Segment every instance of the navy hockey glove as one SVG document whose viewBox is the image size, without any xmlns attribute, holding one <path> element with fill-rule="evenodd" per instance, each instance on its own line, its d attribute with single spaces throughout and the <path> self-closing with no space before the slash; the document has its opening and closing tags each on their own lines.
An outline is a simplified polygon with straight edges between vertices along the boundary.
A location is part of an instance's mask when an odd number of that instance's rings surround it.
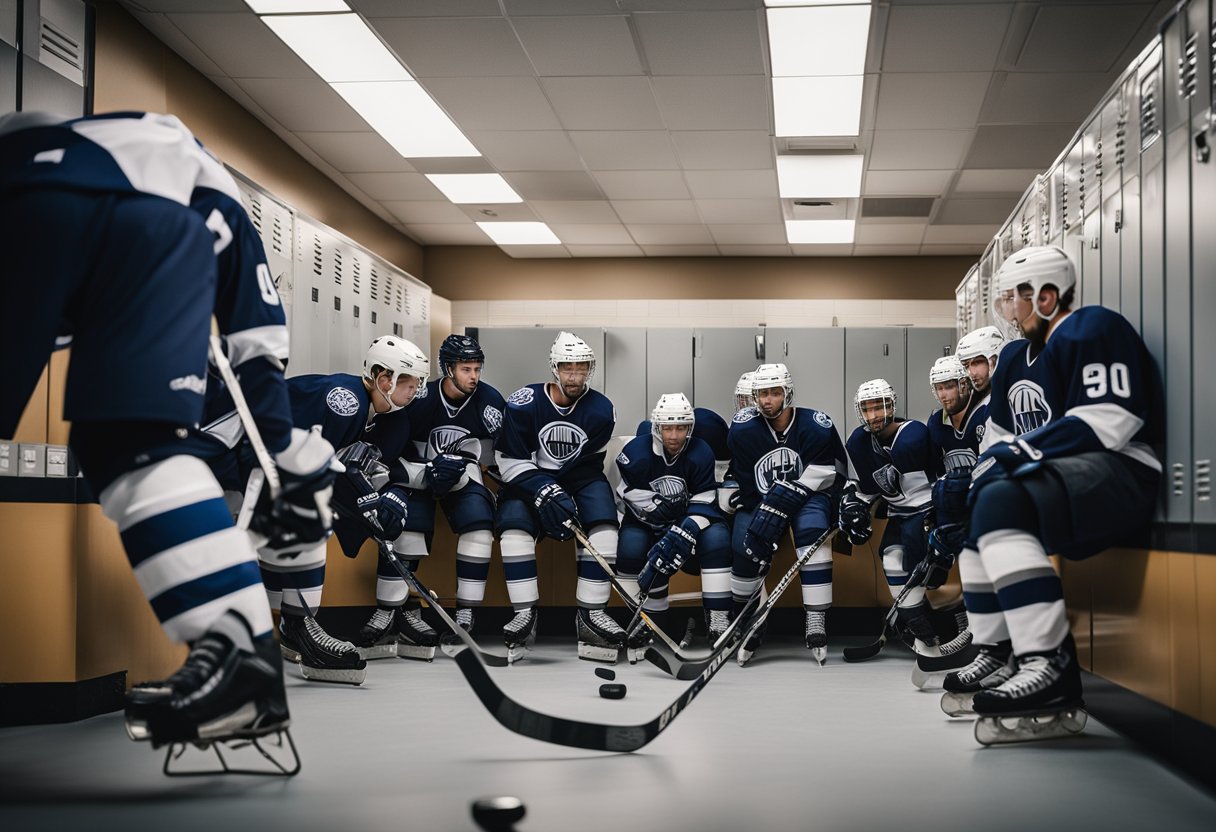
<svg viewBox="0 0 1216 832">
<path fill-rule="evenodd" d="M 755 562 L 766 565 L 771 562 L 773 553 L 777 550 L 781 535 L 786 531 L 793 515 L 803 507 L 811 495 L 811 491 L 796 481 L 779 481 L 773 486 L 755 512 L 744 535 L 743 546 L 745 554 Z"/>
<path fill-rule="evenodd" d="M 390 485 L 380 493 L 376 509 L 376 520 L 382 531 L 383 537 L 379 538 L 388 542 L 395 540 L 404 531 L 404 527 L 408 514 L 406 489 L 400 485 Z"/>
<path fill-rule="evenodd" d="M 376 447 L 364 442 L 356 442 L 339 452 L 339 459 L 346 468 L 345 474 L 335 481 L 333 498 L 335 505 L 343 515 L 361 523 L 369 535 L 380 540 L 396 539 L 387 537 L 379 521 L 380 496 L 375 480 L 387 474 L 380 460 L 381 451 Z"/>
<path fill-rule="evenodd" d="M 870 538 L 872 534 L 871 509 L 870 504 L 860 497 L 857 492 L 856 483 L 848 482 L 845 486 L 841 497 L 838 515 L 838 527 L 852 545 L 864 545 Z"/>
<path fill-rule="evenodd" d="M 686 518 L 678 524 L 673 524 L 651 548 L 648 553 L 648 559 L 638 578 L 638 584 L 641 591 L 648 595 L 660 575 L 669 577 L 677 572 L 694 553 L 701 528 L 692 518 Z"/>
<path fill-rule="evenodd" d="M 335 459 L 332 446 L 316 431 L 293 429 L 290 446 L 277 454 L 275 459 L 282 488 L 277 499 L 271 500 L 268 489 L 263 485 L 250 520 L 250 530 L 265 538 L 267 542 L 258 548 L 265 555 L 278 558 L 292 558 L 324 541 L 330 534 L 333 520 L 330 504 L 335 474 L 342 467 Z"/>
<path fill-rule="evenodd" d="M 932 487 L 932 500 L 939 524 L 964 524 L 969 514 L 967 505 L 968 495 L 971 485 L 971 471 L 957 470 L 946 474 L 935 482 Z"/>
<path fill-rule="evenodd" d="M 566 540 L 573 537 L 573 533 L 567 524 L 572 520 L 578 520 L 577 506 L 570 496 L 557 482 L 551 482 L 539 489 L 534 499 L 534 505 L 545 534 L 556 540 Z"/>
<path fill-rule="evenodd" d="M 924 582 L 926 589 L 936 589 L 947 581 L 952 567 L 958 554 L 962 549 L 967 533 L 966 527 L 960 524 L 947 524 L 935 527 L 929 534 L 926 558 L 927 565 Z"/>
<path fill-rule="evenodd" d="M 445 496 L 459 484 L 461 479 L 465 474 L 468 461 L 465 457 L 455 454 L 444 453 L 439 455 L 427 464 L 425 476 L 427 485 L 437 498 Z"/>
<path fill-rule="evenodd" d="M 982 489 L 999 480 L 1024 476 L 1038 469 L 1041 465 L 1043 454 L 1023 439 L 1018 438 L 1011 441 L 994 444 L 982 455 L 971 473 L 971 487 L 968 493 L 968 507 L 973 507 Z"/>
<path fill-rule="evenodd" d="M 689 501 L 689 496 L 685 490 L 676 495 L 666 495 L 656 492 L 653 499 L 654 508 L 647 512 L 645 518 L 650 525 L 658 527 L 665 527 L 685 517 Z"/>
</svg>

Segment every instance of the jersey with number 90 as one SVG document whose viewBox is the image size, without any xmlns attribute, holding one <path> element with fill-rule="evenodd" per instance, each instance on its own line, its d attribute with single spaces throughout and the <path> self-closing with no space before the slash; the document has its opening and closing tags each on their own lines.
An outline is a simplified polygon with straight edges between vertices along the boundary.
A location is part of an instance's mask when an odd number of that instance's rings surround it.
<svg viewBox="0 0 1216 832">
<path fill-rule="evenodd" d="M 1001 352 L 993 380 L 986 444 L 1014 435 L 1023 439 L 1049 459 L 1105 449 L 1122 453 L 1157 470 L 1162 469 L 1151 448 L 1162 437 L 1161 396 L 1154 364 L 1138 333 L 1122 315 L 1100 306 L 1087 306 L 1074 311 L 1056 325 L 1044 349 L 1036 356 L 1031 356 L 1027 339 L 1009 342 Z"/>
</svg>

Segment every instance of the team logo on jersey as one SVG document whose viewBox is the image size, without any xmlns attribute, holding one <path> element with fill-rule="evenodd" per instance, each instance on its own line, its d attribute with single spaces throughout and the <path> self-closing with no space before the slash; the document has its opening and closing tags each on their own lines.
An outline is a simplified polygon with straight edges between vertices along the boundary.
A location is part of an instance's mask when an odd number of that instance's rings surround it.
<svg viewBox="0 0 1216 832">
<path fill-rule="evenodd" d="M 828 429 L 833 428 L 833 423 L 830 417 L 825 413 L 816 411 L 814 415 L 814 420 L 821 426 Z"/>
<path fill-rule="evenodd" d="M 801 475 L 803 468 L 802 461 L 797 452 L 787 446 L 782 446 L 771 451 L 760 459 L 754 466 L 754 477 L 758 491 L 762 494 L 767 494 L 776 482 L 796 479 Z"/>
<path fill-rule="evenodd" d="M 977 461 L 977 457 L 975 453 L 969 449 L 956 449 L 947 451 L 944 456 L 944 465 L 947 472 L 970 471 L 975 465 Z"/>
<path fill-rule="evenodd" d="M 203 395 L 206 390 L 206 380 L 197 375 L 189 375 L 171 379 L 169 383 L 169 388 L 174 391 L 186 390 L 199 395 Z"/>
<path fill-rule="evenodd" d="M 530 387 L 525 387 L 517 390 L 509 396 L 507 400 L 510 405 L 523 406 L 530 404 L 533 400 L 534 396 L 534 392 Z"/>
<path fill-rule="evenodd" d="M 976 434 L 977 442 L 982 442 L 984 436 L 986 431 L 986 425 L 981 424 L 976 427 Z"/>
<path fill-rule="evenodd" d="M 1036 429 L 1052 420 L 1052 412 L 1041 386 L 1029 380 L 1020 380 L 1010 388 L 1007 397 L 1013 415 L 1015 434 L 1021 435 Z"/>
<path fill-rule="evenodd" d="M 343 387 L 335 387 L 326 394 L 326 404 L 334 413 L 345 417 L 355 415 L 359 409 L 359 402 L 354 393 Z"/>
<path fill-rule="evenodd" d="M 669 475 L 665 475 L 654 480 L 650 483 L 651 489 L 657 493 L 667 497 L 678 497 L 687 493 L 687 486 L 685 482 L 682 478 Z"/>
<path fill-rule="evenodd" d="M 539 433 L 538 437 L 541 451 L 545 453 L 558 467 L 576 456 L 586 443 L 588 438 L 585 432 L 579 427 L 571 423 L 559 421 L 546 424 Z"/>
<path fill-rule="evenodd" d="M 888 497 L 897 497 L 901 494 L 900 481 L 900 475 L 897 469 L 891 463 L 875 471 L 872 478 L 883 494 Z"/>
<path fill-rule="evenodd" d="M 626 454 L 622 451 L 623 452 L 619 453 L 616 459 L 617 463 L 623 466 L 626 466 L 630 464 L 630 460 Z"/>
<path fill-rule="evenodd" d="M 502 411 L 492 406 L 488 405 L 483 410 L 482 417 L 484 425 L 491 434 L 495 433 L 501 428 L 503 416 Z"/>
<path fill-rule="evenodd" d="M 732 422 L 742 424 L 755 418 L 759 414 L 755 407 L 750 406 L 737 411 L 732 419 Z"/>
<path fill-rule="evenodd" d="M 424 399 L 429 395 L 429 386 L 425 383 L 419 384 L 419 386 L 415 395 L 414 401 Z"/>
<path fill-rule="evenodd" d="M 429 434 L 428 443 L 432 456 L 445 453 L 455 453 L 464 439 L 470 435 L 470 431 L 462 427 L 454 425 L 445 425 L 433 429 Z"/>
</svg>

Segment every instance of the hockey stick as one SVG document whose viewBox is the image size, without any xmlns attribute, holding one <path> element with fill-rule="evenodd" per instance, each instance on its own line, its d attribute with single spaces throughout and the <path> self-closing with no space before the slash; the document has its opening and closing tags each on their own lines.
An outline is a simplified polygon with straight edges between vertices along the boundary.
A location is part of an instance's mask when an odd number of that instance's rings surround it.
<svg viewBox="0 0 1216 832">
<path fill-rule="evenodd" d="M 668 654 L 656 645 L 650 645 L 645 656 L 653 664 L 678 679 L 685 680 L 694 678 L 715 662 L 721 661 L 749 638 L 763 623 L 781 595 L 816 551 L 821 546 L 835 534 L 836 528 L 828 528 L 793 564 L 774 587 L 768 598 L 761 605 L 759 587 L 751 597 L 744 608 L 717 641 L 713 650 L 707 658 L 693 661 L 685 661 L 673 654 Z"/>
<path fill-rule="evenodd" d="M 210 338 L 210 350 L 211 356 L 228 390 L 259 464 L 263 472 L 272 500 L 279 496 L 281 489 L 281 482 L 276 465 L 264 443 L 238 380 L 224 351 L 218 335 L 212 334 Z"/>
<path fill-rule="evenodd" d="M 891 636 L 895 634 L 894 625 L 900 603 L 904 600 L 910 591 L 921 584 L 928 569 L 927 560 L 922 560 L 914 569 L 903 588 L 894 600 L 883 620 L 883 627 L 877 640 L 867 645 L 856 647 L 844 647 L 843 652 L 843 659 L 848 662 L 858 662 L 865 661 L 877 656 Z"/>
</svg>

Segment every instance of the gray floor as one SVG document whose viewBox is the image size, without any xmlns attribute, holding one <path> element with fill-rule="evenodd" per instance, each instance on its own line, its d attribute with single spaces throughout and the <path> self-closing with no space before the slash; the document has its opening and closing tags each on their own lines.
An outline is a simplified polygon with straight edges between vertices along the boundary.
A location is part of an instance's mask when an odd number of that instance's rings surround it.
<svg viewBox="0 0 1216 832">
<path fill-rule="evenodd" d="M 7 830 L 82 829 L 230 832 L 244 829 L 343 832 L 356 829 L 471 830 L 470 800 L 488 794 L 516 794 L 528 808 L 518 830 L 577 830 L 900 829 L 1028 830 L 1036 825 L 1056 829 L 1213 829 L 1216 798 L 1160 766 L 1092 719 L 1083 737 L 1027 746 L 982 749 L 972 739 L 971 722 L 950 722 L 938 709 L 939 693 L 919 692 L 909 685 L 910 654 L 894 652 L 864 665 L 844 664 L 834 643 L 827 667 L 818 668 L 798 645 L 767 645 L 748 669 L 728 665 L 666 732 L 639 753 L 612 755 L 551 746 L 506 732 L 484 711 L 449 658 L 429 665 L 393 659 L 373 662 L 360 689 L 291 681 L 291 704 L 304 770 L 290 782 L 231 777 L 178 781 L 161 777 L 159 755 L 126 740 L 117 713 L 69 725 L 0 730 L 0 826 Z M 572 644 L 547 643 L 525 665 L 492 671 L 508 694 L 539 710 L 570 717 L 627 723 L 651 720 L 684 686 L 648 666 L 616 668 L 629 693 L 623 701 L 601 700 L 592 664 L 574 660 Z"/>
</svg>

